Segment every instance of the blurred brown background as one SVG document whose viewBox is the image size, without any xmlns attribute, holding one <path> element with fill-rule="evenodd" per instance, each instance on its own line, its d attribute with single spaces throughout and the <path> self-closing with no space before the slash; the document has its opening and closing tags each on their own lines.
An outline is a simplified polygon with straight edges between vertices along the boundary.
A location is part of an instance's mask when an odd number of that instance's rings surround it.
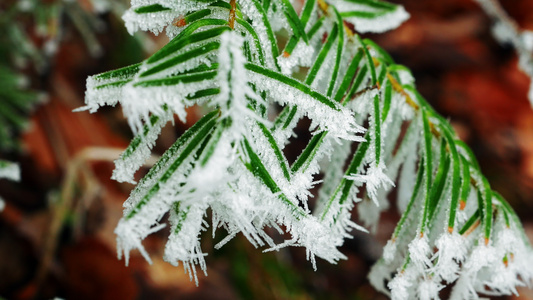
<svg viewBox="0 0 533 300">
<path fill-rule="evenodd" d="M 57 52 L 44 72 L 36 72 L 26 68 L 33 89 L 47 93 L 49 99 L 34 110 L 29 128 L 21 135 L 22 150 L 0 154 L 2 158 L 20 162 L 22 169 L 22 182 L 0 181 L 0 194 L 7 202 L 4 212 L 0 213 L 0 296 L 9 299 L 50 299 L 56 296 L 71 299 L 387 299 L 371 288 L 366 279 L 369 268 L 378 257 L 398 218 L 396 212 L 386 212 L 376 237 L 358 233 L 341 249 L 349 258 L 335 266 L 319 260 L 318 271 L 314 272 L 302 249 L 285 249 L 276 253 L 261 253 L 240 236 L 215 252 L 212 245 L 225 235 L 221 229 L 213 241 L 210 231 L 203 236 L 203 250 L 207 253 L 208 277 L 200 275 L 200 287 L 195 287 L 181 267 L 175 268 L 161 260 L 167 234 L 164 230 L 147 238 L 144 243 L 154 262 L 151 266 L 135 252 L 128 268 L 116 258 L 114 228 L 122 214 L 122 204 L 133 186 L 111 181 L 112 161 L 128 143 L 131 134 L 119 108 L 107 108 L 93 115 L 86 112 L 72 113 L 73 109 L 82 106 L 87 76 L 140 61 L 167 41 L 165 37 L 138 36 L 133 38 L 126 33 L 122 22 L 114 13 L 93 14 L 91 1 L 78 1 L 80 11 L 92 15 L 103 25 L 93 33 L 101 46 L 101 55 L 94 55 L 72 18 L 65 16 L 60 19 L 61 39 Z M 412 18 L 394 32 L 369 36 L 392 54 L 396 62 L 411 67 L 419 90 L 454 126 L 463 139 L 471 146 L 492 186 L 506 198 L 519 214 L 529 235 L 533 238 L 533 113 L 526 96 L 530 81 L 517 67 L 517 59 L 514 49 L 499 45 L 490 34 L 490 20 L 472 0 L 426 1 L 400 0 Z M 533 30 L 533 0 L 514 0 L 501 3 L 523 29 Z M 166 127 L 155 151 L 160 154 L 190 125 L 177 122 L 175 127 Z M 43 44 L 43 39 L 32 32 L 32 20 L 22 20 L 36 45 Z M 512 296 L 504 299 L 533 299 L 533 290 L 520 289 L 521 297 Z"/>
</svg>

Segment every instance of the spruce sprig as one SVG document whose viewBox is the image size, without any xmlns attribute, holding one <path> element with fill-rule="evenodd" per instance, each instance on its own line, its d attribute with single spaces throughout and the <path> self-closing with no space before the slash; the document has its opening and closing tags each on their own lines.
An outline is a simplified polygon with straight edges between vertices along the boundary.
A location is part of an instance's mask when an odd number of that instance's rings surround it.
<svg viewBox="0 0 533 300">
<path fill-rule="evenodd" d="M 159 222 L 168 212 L 171 231 L 165 251 L 165 259 L 173 264 L 181 263 L 197 281 L 195 264 L 207 271 L 198 235 L 207 228 L 206 209 L 211 208 L 213 228 L 224 227 L 229 235 L 214 247 L 220 247 L 240 232 L 255 246 L 274 250 L 287 246 L 304 246 L 314 266 L 316 256 L 333 263 L 346 258 L 338 249 L 353 229 L 376 228 L 381 212 L 389 207 L 387 195 L 395 184 L 399 186 L 398 206 L 402 216 L 380 259 L 369 276 L 375 287 L 397 299 L 436 299 L 444 284 L 454 284 L 453 299 L 469 299 L 479 294 L 516 294 L 516 286 L 530 284 L 533 270 L 519 267 L 533 264 L 533 253 L 515 213 L 500 195 L 492 190 L 467 146 L 459 140 L 451 125 L 430 106 L 417 91 L 411 74 L 407 68 L 396 64 L 386 52 L 372 41 L 358 36 L 365 31 L 380 32 L 395 28 L 409 17 L 402 6 L 374 0 L 306 0 L 299 16 L 289 0 L 246 0 L 239 1 L 183 0 L 179 1 L 132 1 L 132 8 L 123 16 L 130 32 L 140 29 L 158 33 L 165 30 L 172 39 L 163 48 L 141 63 L 88 78 L 85 109 L 95 112 L 100 106 L 120 103 L 136 137 L 116 163 L 115 180 L 133 182 L 134 174 L 148 157 L 161 128 L 176 115 L 184 122 L 189 106 L 202 105 L 211 110 L 177 140 L 138 184 L 126 201 L 124 215 L 116 229 L 119 255 L 125 254 L 127 263 L 130 250 L 139 249 L 146 259 L 150 259 L 141 242 L 148 235 L 167 225 Z M 289 163 L 283 153 L 298 121 L 305 116 L 311 119 L 312 138 L 294 163 Z M 311 205 L 309 201 L 317 173 L 324 173 L 324 178 L 316 202 Z M 268 234 L 269 227 L 285 231 L 292 237 L 279 245 Z M 351 211 L 356 203 L 364 227 L 351 221 Z M 285 48 L 278 49 L 278 32 L 289 32 Z M 270 118 L 273 102 L 284 107 L 274 119 Z M 305 73 L 304 80 L 296 79 L 295 72 Z M 357 143 L 355 152 L 350 151 L 353 143 Z"/>
</svg>

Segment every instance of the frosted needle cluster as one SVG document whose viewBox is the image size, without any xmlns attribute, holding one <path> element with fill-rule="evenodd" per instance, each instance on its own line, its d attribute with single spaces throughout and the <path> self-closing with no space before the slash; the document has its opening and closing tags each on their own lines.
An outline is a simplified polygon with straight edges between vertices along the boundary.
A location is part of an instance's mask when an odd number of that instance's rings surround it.
<svg viewBox="0 0 533 300">
<path fill-rule="evenodd" d="M 124 214 L 116 229 L 119 256 L 128 261 L 132 250 L 137 249 L 150 262 L 150 253 L 143 248 L 142 240 L 166 226 L 170 231 L 163 258 L 173 265 L 181 265 L 197 283 L 197 266 L 206 274 L 205 254 L 200 238 L 201 231 L 222 227 L 227 234 L 215 248 L 219 248 L 240 233 L 253 245 L 268 252 L 291 246 L 305 247 L 308 259 L 316 267 L 316 257 L 333 263 L 346 258 L 339 249 L 354 229 L 364 231 L 376 229 L 382 211 L 389 208 L 388 194 L 398 188 L 398 206 L 402 216 L 380 259 L 369 276 L 375 287 L 395 299 L 437 299 L 444 285 L 454 285 L 453 299 L 470 299 L 485 295 L 517 293 L 516 287 L 531 284 L 532 269 L 520 267 L 533 265 L 531 248 L 516 214 L 500 195 L 492 190 L 467 146 L 461 142 L 448 122 L 435 112 L 419 94 L 409 69 L 395 63 L 387 53 L 371 40 L 360 38 L 359 33 L 393 30 L 410 16 L 402 6 L 381 1 L 307 0 L 298 12 L 289 0 L 194 1 L 134 0 L 123 18 L 130 33 L 140 29 L 159 33 L 164 31 L 170 38 L 169 43 L 141 63 L 88 77 L 85 109 L 95 112 L 100 106 L 120 104 L 135 136 L 129 146 L 117 160 L 113 179 L 138 184 L 124 204 Z M 192 106 L 202 106 L 206 113 L 171 146 L 139 182 L 135 182 L 135 173 L 149 156 L 163 126 L 176 117 L 185 122 Z M 310 139 L 295 161 L 289 161 L 284 154 L 299 120 L 310 118 Z M 277 32 L 288 32 L 288 40 L 280 48 Z M 352 220 L 352 210 L 358 204 L 359 221 Z M 310 190 L 320 188 L 314 197 Z"/>
</svg>

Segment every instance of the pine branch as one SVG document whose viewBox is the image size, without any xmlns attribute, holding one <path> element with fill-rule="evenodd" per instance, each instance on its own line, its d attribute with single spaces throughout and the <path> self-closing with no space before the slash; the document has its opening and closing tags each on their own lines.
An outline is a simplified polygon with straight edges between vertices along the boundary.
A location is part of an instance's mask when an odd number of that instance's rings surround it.
<svg viewBox="0 0 533 300">
<path fill-rule="evenodd" d="M 116 163 L 114 179 L 132 182 L 134 173 L 148 156 L 160 130 L 175 114 L 184 122 L 187 107 L 200 104 L 212 110 L 177 140 L 138 184 L 125 203 L 124 216 L 116 228 L 119 256 L 124 254 L 127 264 L 130 250 L 137 249 L 150 261 L 141 243 L 145 237 L 167 225 L 159 222 L 167 212 L 172 230 L 165 251 L 165 259 L 176 266 L 180 262 L 198 283 L 195 265 L 207 272 L 198 234 L 209 226 L 203 219 L 208 208 L 212 211 L 214 228 L 224 227 L 229 235 L 214 248 L 219 248 L 240 232 L 256 247 L 268 246 L 267 252 L 289 246 L 303 246 L 316 269 L 315 255 L 332 263 L 346 258 L 338 249 L 354 229 L 368 231 L 351 220 L 351 211 L 357 203 L 361 221 L 367 228 L 376 229 L 381 212 L 389 207 L 387 196 L 396 184 L 399 190 L 398 203 L 402 216 L 383 254 L 369 275 L 374 287 L 396 299 L 436 299 L 445 284 L 454 284 L 452 299 L 469 299 L 481 294 L 516 294 L 516 286 L 532 283 L 533 271 L 519 266 L 532 264 L 533 253 L 516 214 L 499 194 L 492 190 L 468 147 L 460 141 L 450 124 L 429 106 L 416 90 L 413 77 L 408 69 L 395 63 L 385 51 L 369 39 L 360 39 L 360 32 L 380 32 L 398 27 L 408 16 L 402 6 L 371 0 L 307 0 L 299 16 L 289 0 L 215 1 L 134 1 L 124 18 L 130 32 L 140 29 L 158 33 L 165 30 L 172 40 L 142 63 L 89 77 L 85 108 L 93 112 L 102 106 L 120 103 L 136 136 Z M 312 137 L 295 162 L 289 163 L 281 150 L 288 145 L 297 121 L 305 116 L 310 119 Z M 318 172 L 325 175 L 316 205 L 307 205 Z M 277 245 L 266 232 L 268 227 L 286 231 L 292 237 Z M 278 49 L 276 34 L 282 30 L 290 34 L 284 49 Z M 272 122 L 267 117 L 273 102 L 285 107 Z M 294 71 L 305 74 L 303 81 L 296 79 Z M 357 143 L 355 153 L 349 152 L 353 143 Z"/>
</svg>

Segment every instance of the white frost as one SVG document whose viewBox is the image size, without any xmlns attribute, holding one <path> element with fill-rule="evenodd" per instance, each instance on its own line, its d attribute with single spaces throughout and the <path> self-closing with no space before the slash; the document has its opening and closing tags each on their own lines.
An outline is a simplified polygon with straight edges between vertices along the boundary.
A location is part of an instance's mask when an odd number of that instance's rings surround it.
<svg viewBox="0 0 533 300">
<path fill-rule="evenodd" d="M 448 283 L 450 283 L 456 280 L 459 274 L 459 264 L 465 260 L 467 252 L 466 242 L 464 238 L 456 232 L 450 233 L 444 233 L 436 241 L 435 245 L 438 249 L 437 253 L 435 254 L 433 258 L 436 262 L 434 269 L 435 274 L 439 276 Z"/>
<path fill-rule="evenodd" d="M 9 162 L 1 160 L 0 161 L 0 178 L 4 178 L 15 181 L 20 181 L 20 166 L 16 163 Z"/>
</svg>

